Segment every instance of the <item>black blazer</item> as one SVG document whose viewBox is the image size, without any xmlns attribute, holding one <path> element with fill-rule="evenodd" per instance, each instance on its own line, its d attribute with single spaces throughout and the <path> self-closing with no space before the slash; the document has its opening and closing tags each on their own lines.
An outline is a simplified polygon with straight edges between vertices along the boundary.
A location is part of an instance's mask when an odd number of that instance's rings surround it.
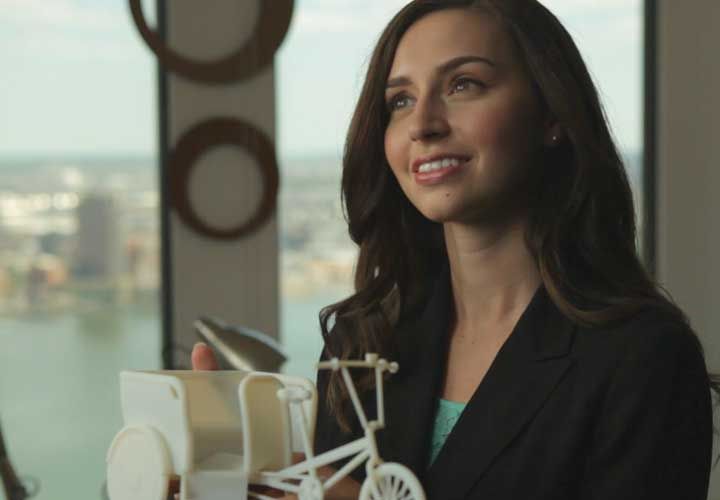
<svg viewBox="0 0 720 500">
<path fill-rule="evenodd" d="M 659 311 L 645 311 L 617 327 L 590 329 L 576 326 L 562 315 L 541 285 L 462 413 L 434 463 L 427 469 L 431 432 L 447 356 L 451 294 L 448 271 L 444 270 L 423 310 L 401 324 L 397 331 L 400 371 L 385 383 L 386 429 L 378 433 L 379 452 L 385 461 L 401 462 L 411 468 L 423 483 L 428 499 L 539 500 L 701 500 L 707 499 L 712 448 L 712 408 L 706 366 L 698 343 L 685 327 Z M 319 407 L 315 443 L 316 454 L 362 436 L 358 423 L 351 435 L 343 435 L 323 404 L 328 372 L 318 372 Z M 362 396 L 369 417 L 375 414 L 374 392 Z M 364 480 L 364 466 L 352 473 L 358 481 Z"/>
</svg>

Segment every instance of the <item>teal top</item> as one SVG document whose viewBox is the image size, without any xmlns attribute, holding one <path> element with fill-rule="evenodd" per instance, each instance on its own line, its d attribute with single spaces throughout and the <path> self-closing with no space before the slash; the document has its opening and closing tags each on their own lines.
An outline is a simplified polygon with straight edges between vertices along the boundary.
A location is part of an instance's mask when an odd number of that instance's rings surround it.
<svg viewBox="0 0 720 500">
<path fill-rule="evenodd" d="M 440 398 L 435 418 L 432 435 L 430 458 L 428 463 L 428 467 L 433 463 L 451 431 L 466 406 L 466 403 L 455 402 Z"/>
</svg>

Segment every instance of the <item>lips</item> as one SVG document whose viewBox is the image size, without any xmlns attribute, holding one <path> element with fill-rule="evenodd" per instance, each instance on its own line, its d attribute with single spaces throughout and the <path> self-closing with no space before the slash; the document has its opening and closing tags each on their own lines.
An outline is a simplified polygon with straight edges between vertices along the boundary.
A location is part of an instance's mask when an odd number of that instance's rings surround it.
<svg viewBox="0 0 720 500">
<path fill-rule="evenodd" d="M 412 163 L 411 170 L 412 173 L 417 173 L 421 165 L 428 163 L 436 162 L 441 161 L 446 159 L 451 160 L 457 160 L 463 163 L 470 159 L 470 156 L 466 155 L 450 153 L 441 153 L 432 155 L 418 158 Z"/>
<path fill-rule="evenodd" d="M 457 158 L 451 159 L 445 157 L 442 161 L 438 160 L 428 163 L 421 163 L 418 171 L 412 174 L 414 180 L 418 185 L 429 186 L 439 185 L 457 178 L 458 175 L 465 171 L 465 166 L 468 162 L 468 160 L 461 161 Z M 438 164 L 444 164 L 440 167 L 434 167 Z"/>
</svg>

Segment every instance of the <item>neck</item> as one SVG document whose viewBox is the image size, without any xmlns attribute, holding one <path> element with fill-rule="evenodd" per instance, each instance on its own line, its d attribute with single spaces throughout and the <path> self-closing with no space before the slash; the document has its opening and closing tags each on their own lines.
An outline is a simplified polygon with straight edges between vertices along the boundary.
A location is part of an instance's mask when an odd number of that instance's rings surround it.
<svg viewBox="0 0 720 500">
<path fill-rule="evenodd" d="M 539 271 L 525 243 L 524 237 L 525 221 L 517 221 L 501 227 L 481 228 L 453 223 L 446 223 L 444 227 L 445 239 L 450 267 L 455 316 L 455 330 L 465 334 L 482 336 L 515 324 L 529 303 L 541 282 Z"/>
</svg>

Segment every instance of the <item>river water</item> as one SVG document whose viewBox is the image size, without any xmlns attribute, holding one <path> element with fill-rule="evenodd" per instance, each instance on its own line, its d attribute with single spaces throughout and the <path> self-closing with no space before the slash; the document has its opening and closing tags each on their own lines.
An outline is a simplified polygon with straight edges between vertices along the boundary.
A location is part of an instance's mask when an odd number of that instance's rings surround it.
<svg viewBox="0 0 720 500">
<path fill-rule="evenodd" d="M 41 500 L 93 500 L 101 498 L 101 487 L 105 477 L 105 454 L 113 437 L 122 426 L 119 395 L 118 372 L 129 369 L 156 369 L 160 367 L 161 325 L 156 307 L 116 306 L 93 312 L 0 317 L 0 420 L 8 451 L 18 474 L 39 479 L 41 488 L 37 498 Z M 320 351 L 321 341 L 317 325 L 317 314 L 320 308 L 339 298 L 331 293 L 286 301 L 281 312 L 282 338 L 290 359 L 284 368 L 284 372 L 314 378 L 314 364 Z"/>
</svg>

